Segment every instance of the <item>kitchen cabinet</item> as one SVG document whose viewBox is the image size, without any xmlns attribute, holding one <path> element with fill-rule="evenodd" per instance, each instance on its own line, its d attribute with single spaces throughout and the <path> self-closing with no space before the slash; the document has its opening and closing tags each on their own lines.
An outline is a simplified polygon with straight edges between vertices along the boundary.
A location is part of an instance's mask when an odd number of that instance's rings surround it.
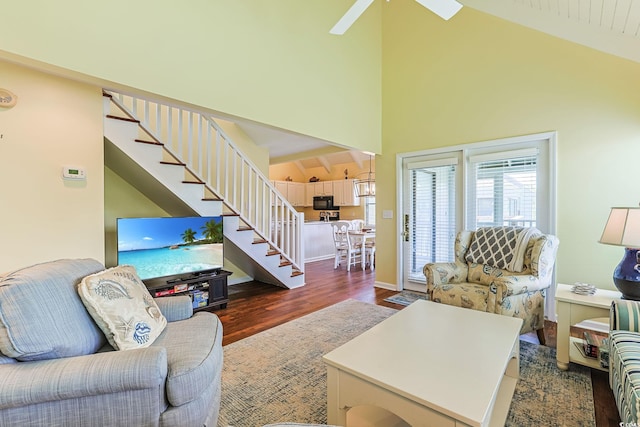
<svg viewBox="0 0 640 427">
<path fill-rule="evenodd" d="M 287 200 L 295 207 L 300 207 L 305 206 L 305 184 L 297 182 L 287 182 Z"/>
<path fill-rule="evenodd" d="M 306 191 L 305 206 L 313 206 L 313 197 L 318 196 L 326 196 L 333 195 L 333 181 L 322 181 L 320 182 L 306 183 Z"/>
<path fill-rule="evenodd" d="M 333 181 L 333 186 L 334 206 L 360 206 L 360 198 L 356 196 L 355 192 L 354 179 L 347 179 L 341 180 Z"/>
<path fill-rule="evenodd" d="M 296 207 L 300 207 L 305 206 L 305 184 L 303 183 L 288 181 L 271 181 L 275 187 L 285 198 L 292 206 Z"/>
</svg>

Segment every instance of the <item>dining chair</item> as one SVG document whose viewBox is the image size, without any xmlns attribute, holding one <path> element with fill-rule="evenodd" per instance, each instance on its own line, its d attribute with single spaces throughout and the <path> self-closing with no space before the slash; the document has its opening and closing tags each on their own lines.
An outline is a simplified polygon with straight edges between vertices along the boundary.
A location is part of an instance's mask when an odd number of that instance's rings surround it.
<svg viewBox="0 0 640 427">
<path fill-rule="evenodd" d="M 361 231 L 364 226 L 364 222 L 366 222 L 362 219 L 355 219 L 350 221 L 351 223 L 351 229 L 355 231 Z"/>
<path fill-rule="evenodd" d="M 362 255 L 362 245 L 358 246 L 354 245 L 349 235 L 349 230 L 352 224 L 348 221 L 336 221 L 331 223 L 335 248 L 335 252 L 334 269 L 335 269 L 341 264 L 342 260 L 345 260 L 347 264 L 347 271 L 349 271 L 352 264 L 357 264 Z"/>
</svg>

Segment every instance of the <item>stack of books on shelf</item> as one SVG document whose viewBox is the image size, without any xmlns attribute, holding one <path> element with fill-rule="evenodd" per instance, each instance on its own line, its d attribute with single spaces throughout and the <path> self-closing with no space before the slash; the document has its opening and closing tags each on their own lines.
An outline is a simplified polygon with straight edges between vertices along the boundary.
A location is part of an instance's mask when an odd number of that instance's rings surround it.
<svg viewBox="0 0 640 427">
<path fill-rule="evenodd" d="M 189 292 L 189 294 L 192 300 L 192 306 L 193 308 L 197 308 L 204 307 L 208 305 L 209 294 L 208 291 L 196 290 Z"/>
<path fill-rule="evenodd" d="M 589 331 L 585 331 L 582 346 L 580 347 L 579 343 L 575 342 L 585 357 L 596 359 L 599 361 L 601 367 L 608 368 L 609 364 L 608 352 L 608 337 L 595 333 Z"/>
</svg>

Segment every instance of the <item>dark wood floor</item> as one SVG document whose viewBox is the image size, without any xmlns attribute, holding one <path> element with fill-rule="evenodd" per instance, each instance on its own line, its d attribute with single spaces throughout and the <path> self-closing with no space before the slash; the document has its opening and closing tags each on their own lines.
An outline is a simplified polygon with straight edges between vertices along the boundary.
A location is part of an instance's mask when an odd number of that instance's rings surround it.
<svg viewBox="0 0 640 427">
<path fill-rule="evenodd" d="M 257 282 L 251 282 L 230 286 L 230 301 L 227 308 L 214 311 L 222 321 L 224 328 L 223 346 L 228 344 L 350 298 L 402 310 L 401 305 L 386 302 L 383 300 L 397 292 L 373 287 L 376 273 L 369 270 L 352 269 L 350 273 L 343 267 L 333 270 L 333 261 L 320 261 L 306 264 L 306 285 L 300 288 L 289 290 Z M 607 373 L 592 369 L 592 378 L 597 426 L 617 426 L 620 422 L 612 393 L 609 387 Z M 556 346 L 556 333 L 555 322 L 546 322 L 545 327 L 546 344 L 552 347 Z M 538 344 L 536 334 L 529 334 L 524 339 Z"/>
</svg>

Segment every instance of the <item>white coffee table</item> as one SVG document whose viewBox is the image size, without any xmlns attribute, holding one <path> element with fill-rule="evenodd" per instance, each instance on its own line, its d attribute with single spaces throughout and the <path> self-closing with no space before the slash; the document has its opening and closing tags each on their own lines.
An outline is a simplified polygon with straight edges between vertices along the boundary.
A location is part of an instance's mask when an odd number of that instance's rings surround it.
<svg viewBox="0 0 640 427">
<path fill-rule="evenodd" d="M 363 405 L 370 405 L 393 412 L 411 426 L 483 426 L 504 425 L 519 374 L 519 336 L 522 320 L 514 318 L 419 300 L 323 357 L 328 370 L 328 423 L 345 426 L 349 409 Z"/>
</svg>

